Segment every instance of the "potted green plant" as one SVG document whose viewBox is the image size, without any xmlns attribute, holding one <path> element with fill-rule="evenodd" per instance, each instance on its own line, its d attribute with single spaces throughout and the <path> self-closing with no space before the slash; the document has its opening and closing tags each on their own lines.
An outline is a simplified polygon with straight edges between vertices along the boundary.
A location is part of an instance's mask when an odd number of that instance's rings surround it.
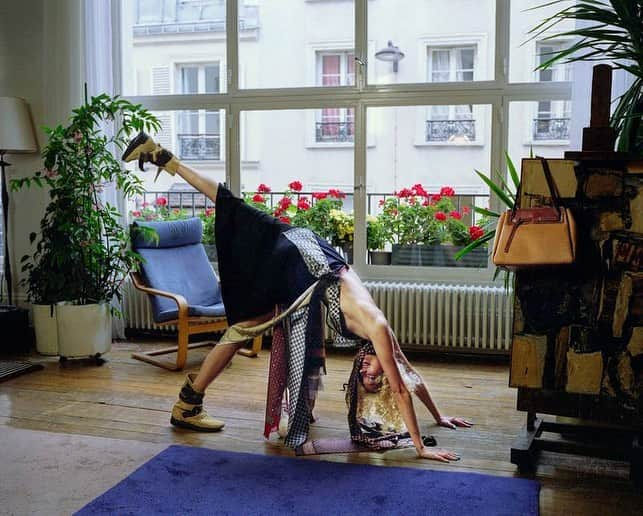
<svg viewBox="0 0 643 516">
<path fill-rule="evenodd" d="M 611 125 L 615 128 L 618 138 L 618 150 L 639 155 L 643 152 L 643 128 L 641 121 L 643 114 L 643 46 L 641 42 L 641 20 L 643 16 L 643 1 L 633 0 L 578 1 L 570 6 L 568 1 L 554 0 L 531 9 L 539 9 L 560 2 L 567 4 L 560 11 L 546 18 L 530 31 L 531 39 L 550 40 L 558 39 L 562 37 L 571 38 L 569 46 L 551 54 L 538 68 L 543 69 L 550 67 L 558 62 L 591 61 L 610 60 L 615 68 L 624 70 L 633 76 L 634 80 L 625 93 L 619 98 L 611 118 Z M 570 20 L 574 22 L 575 29 L 561 32 L 552 32 L 555 27 Z"/>
<path fill-rule="evenodd" d="M 214 207 L 208 207 L 199 214 L 199 218 L 202 220 L 203 226 L 203 230 L 202 243 L 211 262 L 216 262 L 217 258 L 215 234 L 215 221 L 216 213 Z"/>
<path fill-rule="evenodd" d="M 12 180 L 12 189 L 48 185 L 50 200 L 41 223 L 39 235 L 31 235 L 31 241 L 36 243 L 35 252 L 22 258 L 30 300 L 34 302 L 56 303 L 56 320 L 60 358 L 102 354 L 111 348 L 111 315 L 117 312 L 110 306 L 111 300 L 121 298 L 120 287 L 128 273 L 138 265 L 140 257 L 129 248 L 129 230 L 121 224 L 121 216 L 116 208 L 101 198 L 104 183 L 114 183 L 127 199 L 143 193 L 143 184 L 134 174 L 122 169 L 120 160 L 113 153 L 120 153 L 127 143 L 129 135 L 141 130 L 156 131 L 161 127 L 156 118 L 146 110 L 123 99 L 102 94 L 85 100 L 84 104 L 74 110 L 67 124 L 45 129 L 49 141 L 43 151 L 44 169 L 31 177 Z M 116 119 L 120 122 L 111 136 L 101 129 Z"/>
<path fill-rule="evenodd" d="M 390 232 L 380 216 L 375 217 L 370 215 L 367 218 L 367 247 L 369 251 L 369 258 L 372 265 L 391 265 L 391 252 L 385 250 L 386 245 L 391 241 L 391 236 Z"/>
<path fill-rule="evenodd" d="M 332 234 L 331 235 L 331 243 L 336 247 L 340 247 L 343 251 L 346 259 L 348 263 L 353 263 L 353 250 L 354 228 L 354 218 L 352 213 L 347 213 L 339 209 L 331 209 L 329 215 Z"/>
</svg>

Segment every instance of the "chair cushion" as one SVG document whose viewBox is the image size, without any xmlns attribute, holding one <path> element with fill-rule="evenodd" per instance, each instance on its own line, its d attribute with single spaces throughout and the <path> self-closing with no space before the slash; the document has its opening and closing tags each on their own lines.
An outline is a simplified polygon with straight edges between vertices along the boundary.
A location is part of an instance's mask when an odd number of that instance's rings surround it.
<svg viewBox="0 0 643 516">
<path fill-rule="evenodd" d="M 225 309 L 223 303 L 218 303 L 210 306 L 192 305 L 189 306 L 188 311 L 190 316 L 220 317 L 225 317 Z M 160 313 L 157 320 L 155 317 L 155 322 L 160 323 L 176 319 L 178 318 L 178 308 L 176 308 L 176 304 L 174 304 L 175 308 Z"/>
<path fill-rule="evenodd" d="M 145 242 L 142 247 L 137 246 L 138 242 L 134 242 L 134 248 L 145 260 L 141 265 L 141 274 L 146 284 L 152 288 L 183 296 L 189 305 L 189 314 L 195 316 L 201 315 L 214 317 L 225 316 L 219 283 L 211 264 L 200 241 L 201 222 L 199 218 L 186 220 L 161 222 L 139 223 L 153 228 L 159 233 L 160 243 L 165 247 L 151 247 Z M 154 321 L 158 323 L 174 319 L 178 316 L 178 307 L 172 299 L 159 296 L 150 296 Z M 198 234 L 200 239 L 195 243 L 185 243 L 192 241 Z M 169 245 L 170 241 L 176 245 Z M 179 224 L 186 222 L 190 224 Z"/>
<path fill-rule="evenodd" d="M 149 248 L 163 248 L 178 247 L 191 244 L 197 244 L 201 242 L 203 230 L 202 221 L 198 218 L 194 218 L 171 221 L 137 221 L 133 223 L 132 237 L 134 249 Z M 151 240 L 146 240 L 139 232 L 138 234 L 135 229 L 138 225 L 155 229 L 159 237 L 159 241 Z"/>
</svg>

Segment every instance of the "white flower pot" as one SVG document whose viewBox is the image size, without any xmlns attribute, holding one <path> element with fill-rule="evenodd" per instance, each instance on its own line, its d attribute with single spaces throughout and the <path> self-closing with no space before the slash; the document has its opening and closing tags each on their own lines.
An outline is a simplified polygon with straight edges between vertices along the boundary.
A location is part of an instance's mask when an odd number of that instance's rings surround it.
<svg viewBox="0 0 643 516">
<path fill-rule="evenodd" d="M 105 353 L 111 349 L 112 335 L 112 329 L 111 314 L 107 303 L 85 305 L 58 304 L 56 307 L 59 355 L 64 358 L 93 356 Z"/>
<path fill-rule="evenodd" d="M 34 304 L 32 307 L 33 321 L 36 339 L 36 349 L 38 353 L 45 355 L 58 355 L 58 333 L 57 326 L 56 309 L 55 305 L 40 305 Z"/>
</svg>

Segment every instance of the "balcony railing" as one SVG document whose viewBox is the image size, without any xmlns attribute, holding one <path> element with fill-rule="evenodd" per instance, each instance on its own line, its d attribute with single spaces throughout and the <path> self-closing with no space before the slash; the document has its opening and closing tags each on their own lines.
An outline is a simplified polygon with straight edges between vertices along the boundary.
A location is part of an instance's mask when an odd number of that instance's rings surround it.
<svg viewBox="0 0 643 516">
<path fill-rule="evenodd" d="M 570 118 L 538 118 L 533 120 L 533 140 L 560 140 L 562 141 L 569 140 Z"/>
<path fill-rule="evenodd" d="M 316 142 L 324 143 L 333 142 L 354 142 L 354 122 L 316 122 Z"/>
<path fill-rule="evenodd" d="M 188 160 L 220 160 L 220 134 L 177 134 L 179 146 L 179 155 L 181 159 Z"/>
<path fill-rule="evenodd" d="M 475 120 L 426 120 L 426 142 L 453 142 L 461 140 L 467 142 L 476 141 Z"/>
<path fill-rule="evenodd" d="M 162 9 L 158 10 L 158 19 L 148 18 L 138 21 L 133 27 L 133 36 L 153 36 L 163 34 L 172 34 L 206 32 L 224 32 L 226 28 L 226 15 L 225 4 L 214 3 L 201 10 L 189 6 L 179 7 L 173 17 L 163 16 Z M 250 30 L 259 28 L 259 15 L 258 6 L 241 6 L 239 12 L 239 30 Z"/>
<path fill-rule="evenodd" d="M 157 199 L 163 196 L 167 201 L 167 207 L 172 210 L 176 209 L 183 210 L 185 215 L 192 216 L 197 215 L 207 208 L 214 207 L 214 203 L 203 194 L 193 190 L 172 190 L 168 191 L 148 191 L 144 193 L 141 202 L 136 205 L 136 209 L 141 209 L 143 204 L 154 205 Z M 464 214 L 464 208 L 473 206 L 488 207 L 489 194 L 471 194 L 469 195 L 457 195 L 453 197 L 453 203 L 456 210 L 462 213 L 464 223 L 471 224 L 478 220 L 479 215 L 472 210 Z M 395 195 L 391 193 L 367 193 L 367 214 L 376 215 L 381 212 L 380 202 Z M 261 194 L 266 200 L 266 204 L 273 209 L 286 192 L 270 192 Z M 312 205 L 317 201 L 312 196 L 312 192 L 298 192 L 290 194 L 296 204 L 301 197 L 306 197 Z M 345 210 L 352 210 L 353 205 L 353 193 L 347 193 L 343 201 Z M 188 184 L 183 186 L 191 188 Z M 247 192 L 253 194 L 257 192 Z"/>
</svg>

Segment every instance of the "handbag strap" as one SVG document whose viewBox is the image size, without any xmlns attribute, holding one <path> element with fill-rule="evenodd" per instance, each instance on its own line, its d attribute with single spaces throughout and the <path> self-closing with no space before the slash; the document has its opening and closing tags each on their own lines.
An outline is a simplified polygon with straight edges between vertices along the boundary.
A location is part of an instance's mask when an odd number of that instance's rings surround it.
<svg viewBox="0 0 643 516">
<path fill-rule="evenodd" d="M 540 160 L 551 197 L 553 206 L 556 210 L 559 216 L 561 215 L 560 196 L 552 175 L 548 162 L 545 158 L 537 156 L 536 159 Z M 522 179 L 517 190 L 514 205 L 511 211 L 512 221 L 514 218 L 520 201 L 522 190 Z"/>
</svg>

